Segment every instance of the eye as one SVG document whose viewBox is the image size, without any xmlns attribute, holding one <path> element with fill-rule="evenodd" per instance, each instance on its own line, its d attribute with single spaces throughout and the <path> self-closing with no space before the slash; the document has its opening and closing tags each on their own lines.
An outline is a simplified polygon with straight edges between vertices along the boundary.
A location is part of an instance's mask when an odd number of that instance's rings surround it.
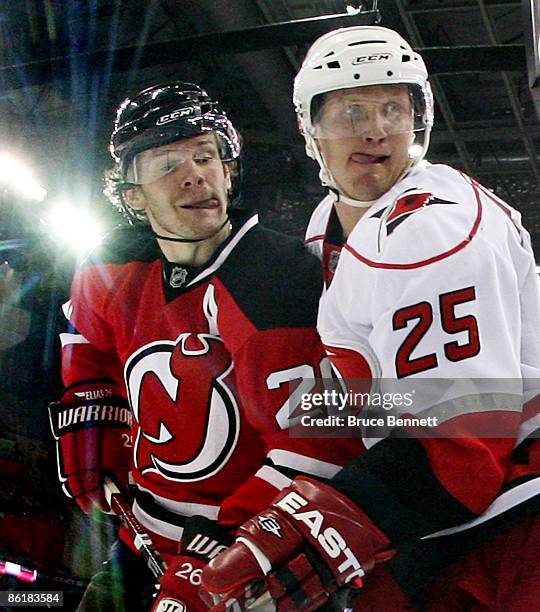
<svg viewBox="0 0 540 612">
<path fill-rule="evenodd" d="M 211 161 L 218 159 L 217 151 L 216 153 L 206 152 L 200 152 L 193 155 L 193 160 L 197 163 L 204 164 Z"/>
<path fill-rule="evenodd" d="M 345 114 L 349 117 L 356 120 L 363 120 L 367 118 L 368 113 L 365 106 L 357 104 L 351 104 L 346 110 Z"/>
<path fill-rule="evenodd" d="M 385 112 L 387 116 L 396 116 L 401 115 L 404 111 L 404 109 L 402 105 L 396 102 L 390 102 L 385 105 Z"/>
</svg>

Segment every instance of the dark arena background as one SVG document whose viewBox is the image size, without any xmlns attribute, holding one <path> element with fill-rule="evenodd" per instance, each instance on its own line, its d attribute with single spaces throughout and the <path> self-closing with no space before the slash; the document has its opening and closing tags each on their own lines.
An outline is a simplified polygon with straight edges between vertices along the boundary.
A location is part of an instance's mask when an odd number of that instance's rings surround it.
<svg viewBox="0 0 540 612">
<path fill-rule="evenodd" d="M 63 589 L 66 611 L 74 608 L 86 581 L 104 557 L 115 529 L 114 519 L 100 515 L 87 518 L 61 493 L 56 474 L 54 445 L 48 424 L 47 404 L 60 393 L 57 312 L 67 297 L 72 270 L 105 232 L 121 221 L 103 196 L 101 175 L 111 165 L 108 144 L 117 102 L 147 86 L 176 79 L 198 82 L 221 102 L 244 138 L 243 205 L 259 210 L 267 226 L 301 237 L 311 211 L 324 194 L 318 180 L 316 164 L 306 157 L 291 103 L 293 78 L 310 43 L 323 33 L 340 26 L 377 23 L 398 30 L 425 57 L 435 94 L 436 119 L 428 161 L 449 163 L 473 176 L 521 212 L 532 237 L 536 255 L 540 257 L 540 73 L 539 12 L 537 0 L 189 0 L 0 0 L 0 589 Z"/>
</svg>

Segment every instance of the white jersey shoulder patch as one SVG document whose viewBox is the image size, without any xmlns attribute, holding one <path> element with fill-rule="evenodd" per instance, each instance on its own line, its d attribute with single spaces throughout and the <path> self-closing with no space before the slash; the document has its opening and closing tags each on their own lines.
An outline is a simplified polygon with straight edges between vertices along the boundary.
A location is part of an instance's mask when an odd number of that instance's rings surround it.
<svg viewBox="0 0 540 612">
<path fill-rule="evenodd" d="M 477 187 L 467 176 L 444 165 L 428 165 L 424 167 L 417 167 L 385 194 L 379 200 L 361 220 L 353 231 L 345 248 L 361 261 L 372 267 L 395 269 L 408 269 L 425 266 L 450 256 L 466 247 L 476 237 L 482 216 L 481 196 Z"/>
</svg>

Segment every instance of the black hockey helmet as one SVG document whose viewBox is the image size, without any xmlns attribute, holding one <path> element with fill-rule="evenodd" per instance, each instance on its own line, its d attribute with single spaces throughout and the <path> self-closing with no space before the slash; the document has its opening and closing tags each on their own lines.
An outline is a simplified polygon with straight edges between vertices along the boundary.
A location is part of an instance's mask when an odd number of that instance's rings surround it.
<svg viewBox="0 0 540 612">
<path fill-rule="evenodd" d="M 241 137 L 232 124 L 218 103 L 211 98 L 206 91 L 192 83 L 176 81 L 147 88 L 131 98 L 124 100 L 118 109 L 110 144 L 110 152 L 119 165 L 122 176 L 126 177 L 129 166 L 138 153 L 182 139 L 189 138 L 211 131 L 217 135 L 222 162 L 233 162 L 239 157 L 241 148 Z"/>
</svg>

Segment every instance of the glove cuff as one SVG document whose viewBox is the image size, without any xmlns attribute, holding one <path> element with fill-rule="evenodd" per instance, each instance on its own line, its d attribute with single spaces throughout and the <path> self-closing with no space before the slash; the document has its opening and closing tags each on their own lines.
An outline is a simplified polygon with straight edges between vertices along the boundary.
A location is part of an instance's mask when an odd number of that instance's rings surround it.
<svg viewBox="0 0 540 612">
<path fill-rule="evenodd" d="M 345 515 L 350 514 L 357 522 L 360 518 L 363 526 L 373 532 L 384 546 L 390 546 L 390 539 L 372 520 L 365 512 L 350 499 L 334 488 L 329 485 L 306 476 L 299 476 L 292 482 L 291 487 L 310 501 L 317 503 L 322 511 L 328 511 Z M 321 500 L 330 501 L 329 507 L 327 509 Z"/>
<path fill-rule="evenodd" d="M 132 423 L 132 414 L 126 399 L 118 394 L 117 386 L 111 382 L 98 381 L 90 383 L 74 385 L 66 389 L 60 401 L 49 404 L 49 414 L 52 432 L 57 441 L 63 433 L 74 431 L 88 427 L 121 427 L 130 428 Z"/>
<path fill-rule="evenodd" d="M 299 477 L 288 487 L 282 491 L 268 510 L 251 519 L 239 529 L 238 535 L 250 541 L 261 550 L 273 567 L 283 564 L 307 546 L 314 550 L 331 571 L 338 586 L 358 581 L 368 572 L 372 570 L 375 563 L 391 558 L 395 552 L 390 546 L 390 540 L 362 510 L 332 487 L 306 477 Z"/>
</svg>

